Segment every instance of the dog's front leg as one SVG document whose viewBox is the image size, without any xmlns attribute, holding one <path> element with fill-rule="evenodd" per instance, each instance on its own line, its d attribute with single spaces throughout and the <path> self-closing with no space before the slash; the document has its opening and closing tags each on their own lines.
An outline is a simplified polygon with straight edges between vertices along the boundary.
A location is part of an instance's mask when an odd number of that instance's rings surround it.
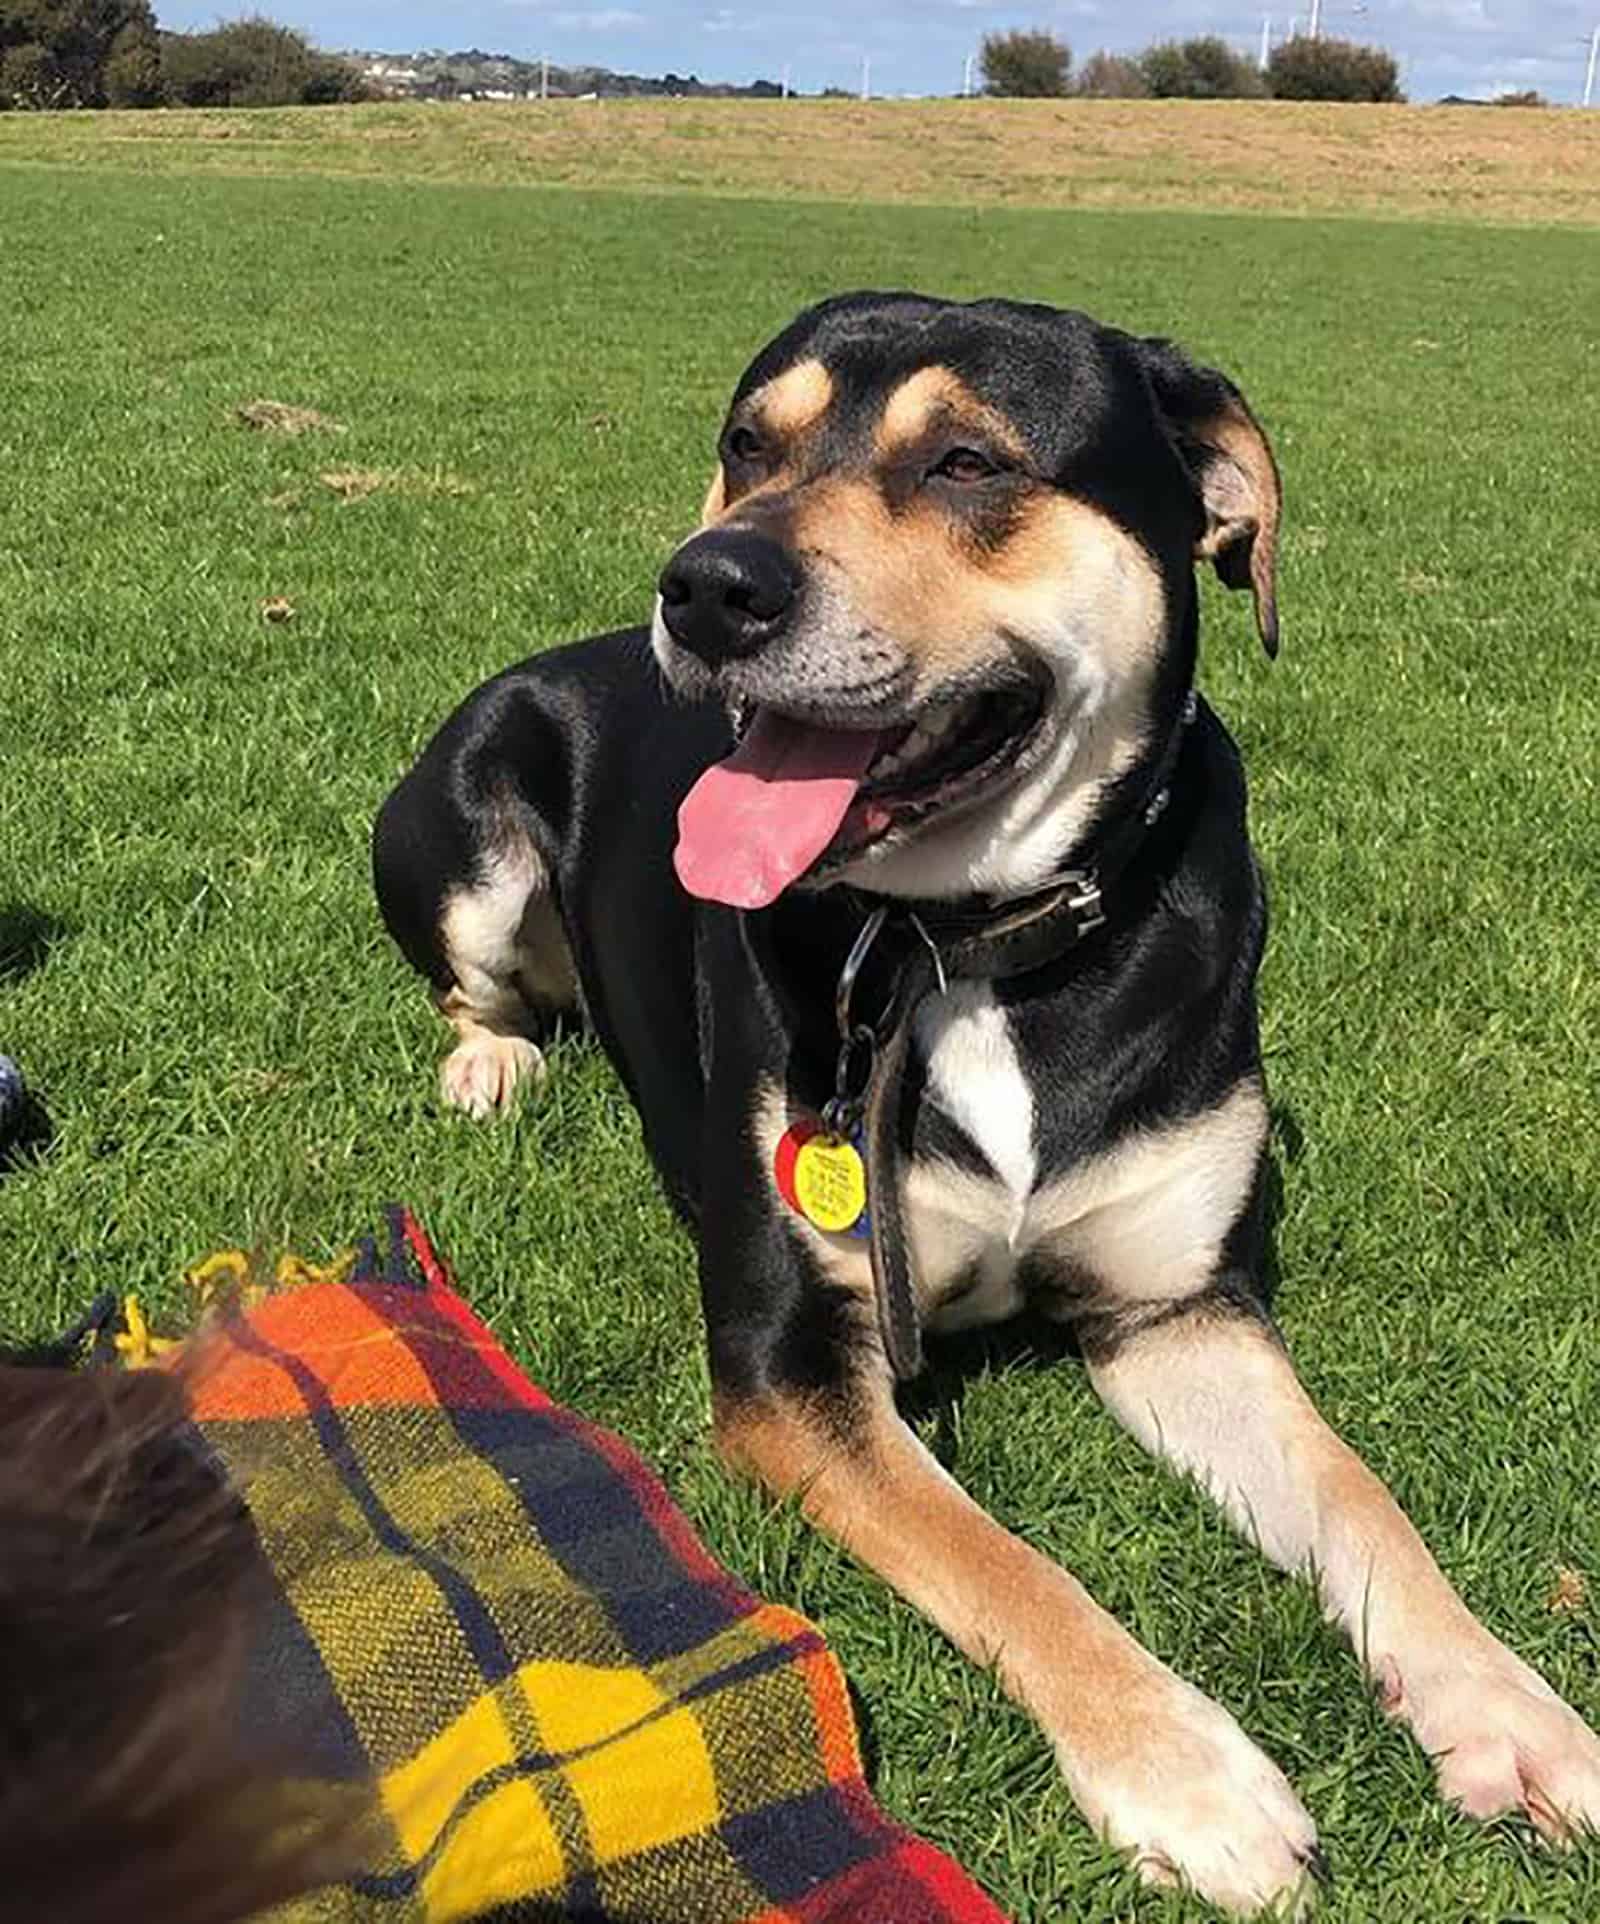
<svg viewBox="0 0 1600 1924">
<path fill-rule="evenodd" d="M 1251 1316 L 1215 1310 L 1214 1301 L 1131 1336 L 1090 1366 L 1104 1401 L 1144 1444 L 1206 1482 L 1240 1528 L 1285 1570 L 1314 1569 L 1328 1615 L 1342 1625 L 1365 1663 L 1386 1708 L 1407 1723 L 1436 1763 L 1442 1794 L 1478 1818 L 1520 1809 L 1552 1839 L 1600 1826 L 1600 1740 L 1542 1679 L 1477 1622 L 1432 1559 L 1418 1534 L 1381 1483 L 1318 1415 L 1274 1332 Z"/>
<path fill-rule="evenodd" d="M 780 1493 L 797 1495 L 807 1514 L 933 1620 L 969 1657 L 996 1670 L 1006 1690 L 1032 1713 L 1050 1736 L 1072 1794 L 1097 1831 L 1132 1851 L 1150 1881 L 1185 1879 L 1213 1901 L 1247 1915 L 1275 1902 L 1297 1915 L 1316 1859 L 1314 1826 L 1285 1778 L 1226 1712 L 1154 1659 L 1063 1570 L 1004 1530 L 957 1486 L 898 1417 L 881 1363 L 842 1400 L 774 1389 L 740 1399 L 718 1396 L 718 1436 L 723 1452 Z"/>
</svg>

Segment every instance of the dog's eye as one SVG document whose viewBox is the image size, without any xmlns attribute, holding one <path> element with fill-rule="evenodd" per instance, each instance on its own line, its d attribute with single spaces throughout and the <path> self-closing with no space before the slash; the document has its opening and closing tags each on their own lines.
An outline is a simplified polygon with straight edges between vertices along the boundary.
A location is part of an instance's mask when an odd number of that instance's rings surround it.
<svg viewBox="0 0 1600 1924">
<path fill-rule="evenodd" d="M 931 475 L 960 484 L 972 484 L 986 479 L 998 472 L 996 465 L 982 453 L 972 448 L 958 447 L 947 452 L 930 470 Z"/>
<path fill-rule="evenodd" d="M 759 435 L 751 427 L 740 425 L 731 429 L 724 439 L 724 454 L 727 459 L 741 463 L 748 463 L 760 460 L 764 452 L 763 444 Z"/>
</svg>

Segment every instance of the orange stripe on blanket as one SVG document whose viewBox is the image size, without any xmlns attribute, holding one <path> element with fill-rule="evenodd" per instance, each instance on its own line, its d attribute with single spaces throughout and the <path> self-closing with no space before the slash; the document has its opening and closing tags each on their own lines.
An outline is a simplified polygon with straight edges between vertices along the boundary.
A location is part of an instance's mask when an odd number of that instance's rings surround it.
<svg viewBox="0 0 1600 1924">
<path fill-rule="evenodd" d="M 836 1784 L 861 1774 L 863 1768 L 854 1719 L 843 1671 L 831 1650 L 824 1646 L 799 1657 L 798 1663 L 812 1697 L 821 1756 L 828 1779 Z"/>
<path fill-rule="evenodd" d="M 376 1313 L 358 1295 L 343 1287 L 326 1286 L 318 1293 L 315 1337 L 308 1340 L 301 1297 L 293 1291 L 263 1299 L 249 1314 L 249 1347 L 240 1342 L 226 1319 L 201 1341 L 194 1359 L 193 1403 L 198 1421 L 269 1419 L 304 1414 L 307 1400 L 291 1375 L 270 1352 L 283 1348 L 301 1368 L 311 1370 L 337 1408 L 434 1404 L 430 1383 L 404 1342 L 405 1331 Z"/>
</svg>

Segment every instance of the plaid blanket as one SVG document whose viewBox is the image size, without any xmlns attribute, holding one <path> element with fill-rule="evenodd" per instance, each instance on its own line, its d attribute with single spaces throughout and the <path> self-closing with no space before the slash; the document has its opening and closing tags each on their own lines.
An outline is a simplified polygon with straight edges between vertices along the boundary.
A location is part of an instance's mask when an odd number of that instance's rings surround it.
<svg viewBox="0 0 1600 1924">
<path fill-rule="evenodd" d="M 286 1913 L 300 1921 L 584 1918 L 659 1924 L 1005 1924 L 1001 1915 L 953 1863 L 885 1817 L 867 1793 L 843 1676 L 817 1631 L 800 1616 L 752 1597 L 710 1558 L 649 1470 L 623 1442 L 553 1402 L 524 1377 L 458 1295 L 416 1222 L 394 1210 L 386 1252 L 367 1242 L 342 1268 L 213 1318 L 195 1356 L 196 1417 L 205 1441 L 243 1490 L 274 1578 L 242 1713 L 265 1729 L 294 1729 L 298 1755 L 323 1779 L 377 1778 L 384 1820 L 366 1874 Z M 121 1346 L 152 1360 L 137 1314 Z"/>
</svg>

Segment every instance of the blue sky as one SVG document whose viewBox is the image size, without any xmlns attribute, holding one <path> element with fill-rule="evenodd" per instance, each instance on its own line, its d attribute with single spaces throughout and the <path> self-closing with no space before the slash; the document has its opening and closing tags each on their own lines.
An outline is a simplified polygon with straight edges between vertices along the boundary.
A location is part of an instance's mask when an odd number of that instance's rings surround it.
<svg viewBox="0 0 1600 1924">
<path fill-rule="evenodd" d="M 423 47 L 469 47 L 654 74 L 669 69 L 719 80 L 778 79 L 787 60 L 797 89 L 860 85 L 863 57 L 869 57 L 875 94 L 958 91 L 965 57 L 988 29 L 1041 24 L 1066 39 L 1080 58 L 1100 46 L 1131 50 L 1155 38 L 1215 31 L 1245 49 L 1258 45 L 1264 9 L 1280 36 L 1297 10 L 1304 19 L 1310 0 L 1039 0 L 810 0 L 487 0 L 261 0 L 260 9 L 306 31 L 321 44 L 402 51 Z M 1576 101 L 1582 88 L 1587 35 L 1600 17 L 1598 0 L 1323 0 L 1324 31 L 1384 43 L 1402 60 L 1407 90 L 1415 100 L 1534 87 L 1556 100 Z M 184 28 L 211 24 L 220 15 L 256 10 L 241 0 L 156 0 L 163 25 Z"/>
</svg>

